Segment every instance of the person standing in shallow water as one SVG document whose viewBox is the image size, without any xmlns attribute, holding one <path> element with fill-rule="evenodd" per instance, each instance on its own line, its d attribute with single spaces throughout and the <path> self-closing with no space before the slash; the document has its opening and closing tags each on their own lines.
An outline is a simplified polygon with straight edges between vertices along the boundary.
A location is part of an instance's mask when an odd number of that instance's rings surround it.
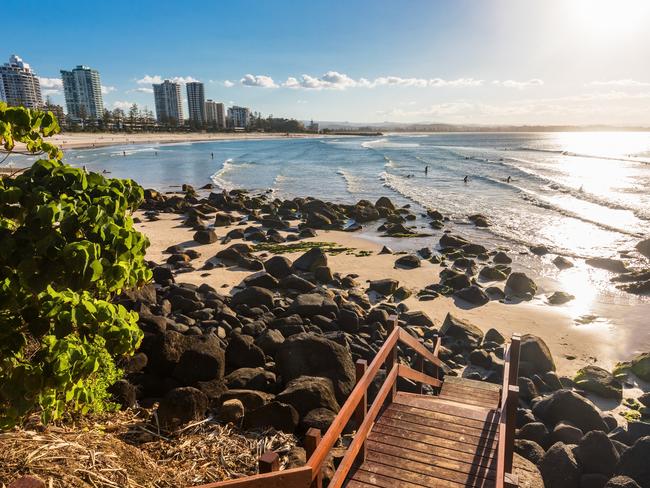
<svg viewBox="0 0 650 488">
<path fill-rule="evenodd" d="M 215 153 L 211 152 L 211 159 L 214 159 L 214 154 Z"/>
<path fill-rule="evenodd" d="M 468 175 L 465 175 L 463 179 L 464 183 L 468 183 Z"/>
<path fill-rule="evenodd" d="M 425 166 L 425 172 L 424 170 L 425 176 L 428 175 L 428 166 Z"/>
</svg>

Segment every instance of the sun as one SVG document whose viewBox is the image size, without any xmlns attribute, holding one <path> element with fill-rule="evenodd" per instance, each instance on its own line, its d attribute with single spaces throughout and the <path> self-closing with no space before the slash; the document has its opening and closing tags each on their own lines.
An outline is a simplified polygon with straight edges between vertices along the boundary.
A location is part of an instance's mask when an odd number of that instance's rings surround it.
<svg viewBox="0 0 650 488">
<path fill-rule="evenodd" d="M 603 39 L 629 35 L 647 28 L 650 17 L 650 1 L 646 0 L 566 0 L 563 4 L 567 10 L 567 16 L 570 23 L 578 31 L 582 31 L 583 34 L 597 37 Z"/>
</svg>

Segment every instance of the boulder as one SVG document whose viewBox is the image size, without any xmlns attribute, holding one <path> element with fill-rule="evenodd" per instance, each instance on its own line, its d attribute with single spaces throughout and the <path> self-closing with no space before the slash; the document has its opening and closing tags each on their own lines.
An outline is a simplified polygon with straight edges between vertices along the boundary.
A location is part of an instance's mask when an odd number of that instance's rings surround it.
<svg viewBox="0 0 650 488">
<path fill-rule="evenodd" d="M 327 316 L 330 312 L 337 314 L 338 312 L 338 307 L 332 299 L 316 293 L 312 293 L 310 294 L 301 294 L 296 297 L 289 308 L 289 313 L 294 313 L 304 317 L 310 317 L 316 315 L 320 315 Z"/>
<path fill-rule="evenodd" d="M 505 337 L 497 330 L 493 328 L 491 328 L 485 333 L 484 340 L 486 342 L 492 342 L 500 345 L 505 343 Z"/>
<path fill-rule="evenodd" d="M 228 423 L 232 423 L 238 425 L 243 417 L 245 412 L 244 407 L 241 401 L 236 399 L 231 399 L 222 403 L 222 404 L 219 410 L 219 419 L 223 422 Z"/>
<path fill-rule="evenodd" d="M 199 230 L 193 235 L 193 239 L 200 244 L 212 244 L 218 240 L 218 236 L 213 230 L 209 229 Z"/>
<path fill-rule="evenodd" d="M 234 306 L 244 304 L 253 307 L 264 305 L 271 310 L 273 307 L 273 293 L 265 288 L 254 286 L 250 286 L 238 292 L 232 297 L 231 304 Z"/>
<path fill-rule="evenodd" d="M 650 238 L 649 238 L 639 242 L 635 247 L 636 250 L 643 255 L 648 258 L 650 258 Z"/>
<path fill-rule="evenodd" d="M 277 349 L 284 341 L 284 337 L 280 331 L 275 329 L 270 329 L 266 328 L 255 340 L 255 344 L 266 354 L 273 357 Z"/>
<path fill-rule="evenodd" d="M 455 296 L 471 304 L 479 306 L 488 303 L 490 300 L 486 293 L 477 285 L 473 285 L 462 289 L 455 292 Z"/>
<path fill-rule="evenodd" d="M 440 333 L 443 338 L 443 344 L 453 350 L 474 349 L 480 345 L 483 339 L 483 333 L 481 329 L 467 321 L 456 317 L 448 313 L 440 329 Z"/>
<path fill-rule="evenodd" d="M 608 258 L 591 258 L 585 260 L 585 263 L 590 266 L 606 270 L 615 273 L 625 273 L 629 271 L 627 267 L 624 262 L 618 259 Z"/>
<path fill-rule="evenodd" d="M 595 394 L 604 398 L 611 398 L 622 401 L 622 385 L 620 381 L 614 377 L 611 373 L 604 369 L 594 365 L 589 365 L 580 369 L 574 378 L 574 382 L 578 388 Z"/>
<path fill-rule="evenodd" d="M 548 371 L 555 371 L 556 368 L 550 351 L 548 347 L 542 339 L 536 336 L 529 334 L 525 334 L 521 337 L 520 354 L 520 375 L 524 376 L 531 377 L 535 374 L 542 374 Z"/>
<path fill-rule="evenodd" d="M 545 453 L 544 449 L 537 443 L 533 441 L 526 439 L 515 439 L 514 444 L 514 452 L 520 455 L 534 464 L 538 465 Z"/>
<path fill-rule="evenodd" d="M 544 481 L 545 486 L 555 488 L 576 488 L 579 484 L 581 471 L 577 461 L 570 447 L 560 442 L 558 442 L 549 448 L 540 462 L 538 466 Z"/>
<path fill-rule="evenodd" d="M 461 237 L 450 234 L 444 233 L 439 242 L 439 244 L 441 249 L 450 248 L 454 249 L 459 248 L 468 243 L 468 241 Z"/>
<path fill-rule="evenodd" d="M 206 395 L 198 389 L 191 387 L 181 387 L 170 390 L 160 402 L 157 412 L 158 420 L 162 426 L 168 429 L 184 424 L 191 421 L 202 420 L 204 417 L 208 407 L 208 400 Z"/>
<path fill-rule="evenodd" d="M 287 338 L 279 347 L 276 354 L 276 366 L 279 373 L 286 382 L 304 375 L 328 378 L 332 381 L 337 401 L 342 404 L 355 386 L 355 369 L 351 354 L 347 348 L 333 341 L 312 333 L 300 333 Z"/>
<path fill-rule="evenodd" d="M 267 272 L 277 279 L 281 279 L 287 276 L 291 273 L 292 264 L 290 260 L 283 256 L 277 255 L 270 258 L 264 262 L 264 266 Z"/>
<path fill-rule="evenodd" d="M 274 399 L 274 395 L 269 393 L 261 392 L 256 390 L 234 389 L 224 391 L 220 397 L 222 403 L 234 399 L 240 401 L 244 407 L 245 412 L 251 412 L 270 402 Z"/>
<path fill-rule="evenodd" d="M 342 330 L 349 333 L 354 333 L 358 332 L 359 328 L 359 317 L 357 313 L 353 310 L 347 309 L 341 309 L 338 322 Z"/>
<path fill-rule="evenodd" d="M 395 267 L 407 269 L 413 269 L 421 266 L 421 259 L 415 255 L 405 255 L 395 260 Z"/>
<path fill-rule="evenodd" d="M 218 338 L 212 334 L 199 336 L 191 335 L 184 335 L 175 331 L 169 330 L 160 335 L 147 338 L 143 342 L 142 349 L 148 357 L 148 364 L 147 369 L 161 376 L 172 376 L 187 385 L 202 381 L 206 381 L 223 378 L 225 367 L 225 355 Z"/>
<path fill-rule="evenodd" d="M 526 274 L 519 272 L 512 272 L 509 276 L 506 282 L 505 289 L 506 295 L 510 295 L 519 298 L 529 299 L 533 297 L 537 290 L 537 286 L 532 279 L 529 278 Z"/>
<path fill-rule="evenodd" d="M 629 371 L 633 373 L 641 379 L 647 382 L 650 382 L 650 352 L 647 352 L 636 355 L 631 361 L 617 364 L 614 370 L 614 374 L 617 376 Z"/>
<path fill-rule="evenodd" d="M 553 263 L 557 268 L 561 270 L 568 269 L 574 266 L 572 262 L 566 258 L 562 256 L 557 256 L 553 259 Z"/>
<path fill-rule="evenodd" d="M 502 251 L 498 251 L 493 257 L 493 262 L 497 264 L 508 264 L 512 263 L 512 259 L 504 252 Z"/>
<path fill-rule="evenodd" d="M 517 438 L 530 440 L 538 444 L 544 448 L 548 448 L 550 444 L 550 439 L 549 432 L 545 425 L 541 422 L 532 422 L 526 424 L 520 429 L 517 432 Z"/>
<path fill-rule="evenodd" d="M 565 292 L 561 291 L 557 291 L 550 295 L 547 300 L 549 304 L 554 305 L 561 305 L 567 303 L 575 298 L 575 296 Z"/>
<path fill-rule="evenodd" d="M 497 267 L 491 266 L 484 266 L 479 273 L 479 278 L 480 278 L 486 281 L 503 281 L 507 279 L 507 274 L 503 271 Z"/>
<path fill-rule="evenodd" d="M 280 280 L 279 285 L 282 289 L 293 290 L 305 293 L 305 292 L 309 292 L 316 288 L 315 284 L 295 274 L 290 274 Z"/>
<path fill-rule="evenodd" d="M 255 345 L 253 337 L 242 334 L 232 334 L 228 345 L 225 352 L 226 360 L 229 365 L 236 368 L 253 368 L 265 365 L 265 354 L 259 347 Z"/>
<path fill-rule="evenodd" d="M 392 279 L 382 279 L 378 280 L 374 280 L 369 282 L 369 290 L 374 291 L 383 295 L 387 296 L 392 294 L 396 290 L 399 285 L 399 281 Z"/>
<path fill-rule="evenodd" d="M 513 461 L 513 473 L 517 478 L 519 488 L 544 488 L 544 482 L 539 469 L 536 465 L 518 454 L 514 452 Z"/>
<path fill-rule="evenodd" d="M 258 272 L 248 276 L 244 280 L 244 284 L 248 287 L 259 287 L 271 290 L 276 289 L 279 285 L 278 280 L 269 273 L 262 271 Z"/>
<path fill-rule="evenodd" d="M 637 440 L 632 447 L 625 451 L 620 457 L 620 461 L 616 471 L 617 474 L 628 476 L 637 482 L 641 488 L 650 488 L 650 435 Z"/>
<path fill-rule="evenodd" d="M 275 391 L 276 383 L 276 376 L 273 372 L 267 371 L 260 367 L 257 368 L 243 367 L 233 371 L 224 378 L 224 380 L 229 389 L 246 389 L 262 391 L 272 393 Z"/>
<path fill-rule="evenodd" d="M 244 429 L 265 429 L 271 427 L 277 430 L 289 433 L 293 433 L 299 422 L 299 416 L 297 411 L 290 405 L 281 403 L 276 401 L 272 401 L 251 412 L 246 414 L 244 418 Z"/>
<path fill-rule="evenodd" d="M 553 427 L 558 423 L 562 421 L 568 421 L 586 433 L 596 429 L 607 433 L 608 428 L 601 416 L 600 410 L 590 401 L 577 393 L 567 389 L 562 389 L 544 397 L 533 406 L 533 412 L 536 417 L 543 420 L 548 426 Z"/>
<path fill-rule="evenodd" d="M 551 439 L 553 443 L 558 442 L 562 442 L 565 444 L 578 444 L 583 437 L 583 432 L 578 428 L 570 424 L 563 422 L 561 422 L 556 425 L 551 434 Z M 592 431 L 595 432 L 601 432 L 599 431 Z"/>
<path fill-rule="evenodd" d="M 124 409 L 134 407 L 136 404 L 136 396 L 137 392 L 135 387 L 125 379 L 121 379 L 109 386 L 107 390 L 111 395 L 113 401 L 118 404 Z"/>
<path fill-rule="evenodd" d="M 395 207 L 391 200 L 387 197 L 383 196 L 376 201 L 375 206 L 377 209 L 382 208 L 389 209 L 387 210 L 394 211 Z"/>
<path fill-rule="evenodd" d="M 580 441 L 574 451 L 575 456 L 581 466 L 583 471 L 587 473 L 599 473 L 605 475 L 611 476 L 614 472 L 619 461 L 619 455 L 608 435 L 601 431 L 590 431 Z"/>
<path fill-rule="evenodd" d="M 284 390 L 276 396 L 276 400 L 285 403 L 292 405 L 302 417 L 308 412 L 317 408 L 325 408 L 337 413 L 340 408 L 339 403 L 337 402 L 332 381 L 328 378 L 307 376 L 301 376 L 288 382 Z"/>
<path fill-rule="evenodd" d="M 295 260 L 293 264 L 293 269 L 300 271 L 307 272 L 314 271 L 318 267 L 323 266 L 327 266 L 327 256 L 323 250 L 319 247 L 314 247 Z"/>
<path fill-rule="evenodd" d="M 303 417 L 301 422 L 302 430 L 306 431 L 311 428 L 316 428 L 324 434 L 327 431 L 337 415 L 336 413 L 326 408 L 317 408 L 310 411 L 305 415 Z"/>
<path fill-rule="evenodd" d="M 610 479 L 605 486 L 605 488 L 641 488 L 639 484 L 637 483 L 631 478 L 627 476 L 616 476 Z"/>
</svg>

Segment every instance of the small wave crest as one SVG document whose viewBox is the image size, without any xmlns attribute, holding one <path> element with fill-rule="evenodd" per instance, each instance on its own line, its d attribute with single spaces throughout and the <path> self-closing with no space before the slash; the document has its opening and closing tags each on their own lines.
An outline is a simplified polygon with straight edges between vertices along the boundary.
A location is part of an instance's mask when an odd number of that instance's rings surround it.
<svg viewBox="0 0 650 488">
<path fill-rule="evenodd" d="M 346 188 L 349 193 L 354 194 L 358 193 L 363 192 L 364 188 L 362 182 L 362 178 L 351 174 L 345 170 L 339 169 L 335 172 L 343 178 L 346 184 Z"/>
</svg>

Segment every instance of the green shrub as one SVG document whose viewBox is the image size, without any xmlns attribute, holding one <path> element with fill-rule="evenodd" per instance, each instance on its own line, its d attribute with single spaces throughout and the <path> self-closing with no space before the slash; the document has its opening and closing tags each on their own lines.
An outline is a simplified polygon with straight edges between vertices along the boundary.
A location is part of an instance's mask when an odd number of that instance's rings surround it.
<svg viewBox="0 0 650 488">
<path fill-rule="evenodd" d="M 41 139 L 60 131 L 54 114 L 13 107 L 0 103 L 0 140 L 5 152 L 15 151 L 15 141 L 25 142 L 28 153 L 46 155 L 22 174 L 0 179 L 0 429 L 13 425 L 32 412 L 40 411 L 43 421 L 59 418 L 66 412 L 99 411 L 110 408 L 106 388 L 120 376 L 113 361 L 120 356 L 133 354 L 143 336 L 137 324 L 138 315 L 110 302 L 121 290 L 140 286 L 150 280 L 152 274 L 143 260 L 148 240 L 133 228 L 131 214 L 143 199 L 143 189 L 131 180 L 112 179 L 63 164 L 61 150 Z"/>
</svg>

